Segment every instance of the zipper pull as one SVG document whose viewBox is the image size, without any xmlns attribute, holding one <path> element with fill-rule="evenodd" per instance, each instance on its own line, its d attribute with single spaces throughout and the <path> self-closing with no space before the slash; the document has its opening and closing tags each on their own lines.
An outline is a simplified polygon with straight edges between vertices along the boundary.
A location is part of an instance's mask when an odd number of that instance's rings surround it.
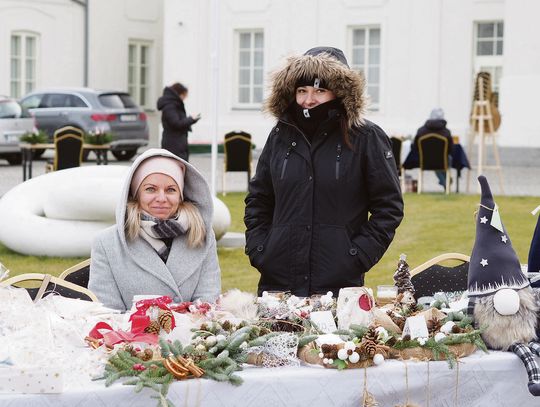
<svg viewBox="0 0 540 407">
<path fill-rule="evenodd" d="M 281 179 L 285 178 L 284 177 L 285 172 L 287 164 L 292 147 L 293 149 L 293 144 L 291 144 L 288 148 L 286 154 L 282 167 L 280 178 Z"/>
<path fill-rule="evenodd" d="M 336 165 L 335 174 L 336 180 L 339 180 L 340 165 L 340 161 L 342 149 L 342 147 L 340 143 L 337 144 L 336 153 L 337 153 L 336 160 Z"/>
</svg>

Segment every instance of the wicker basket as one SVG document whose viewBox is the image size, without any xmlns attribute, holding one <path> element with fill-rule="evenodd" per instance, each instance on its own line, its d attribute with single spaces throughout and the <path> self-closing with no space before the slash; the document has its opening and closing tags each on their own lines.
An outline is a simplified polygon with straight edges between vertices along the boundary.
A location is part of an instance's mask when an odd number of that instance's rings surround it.
<svg viewBox="0 0 540 407">
<path fill-rule="evenodd" d="M 309 344 L 300 348 L 299 349 L 297 354 L 300 360 L 306 363 L 311 364 L 316 364 L 324 366 L 326 368 L 337 368 L 333 365 L 324 364 L 322 358 L 319 357 L 318 352 L 312 351 L 316 348 L 313 342 Z M 347 368 L 363 368 L 373 366 L 373 360 L 369 360 L 361 361 L 357 363 L 352 363 L 348 362 Z"/>
<path fill-rule="evenodd" d="M 446 360 L 445 356 L 441 353 L 437 359 L 430 348 L 415 347 L 413 348 L 409 348 L 398 350 L 390 347 L 390 358 L 405 360 L 412 359 L 424 361 L 431 360 Z M 464 344 L 450 345 L 449 347 L 450 351 L 458 358 L 462 358 L 471 355 L 476 349 L 476 345 L 469 343 L 462 343 Z"/>
</svg>

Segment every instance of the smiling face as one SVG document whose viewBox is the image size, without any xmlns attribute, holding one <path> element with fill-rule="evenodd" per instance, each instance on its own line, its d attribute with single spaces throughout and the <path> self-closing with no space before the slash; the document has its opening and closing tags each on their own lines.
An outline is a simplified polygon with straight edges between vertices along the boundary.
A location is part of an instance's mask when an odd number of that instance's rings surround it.
<svg viewBox="0 0 540 407">
<path fill-rule="evenodd" d="M 313 108 L 321 104 L 332 100 L 336 98 L 335 94 L 331 91 L 327 89 L 321 88 L 317 88 L 310 86 L 301 86 L 296 89 L 296 103 L 302 107 L 302 108 L 309 109 Z"/>
<path fill-rule="evenodd" d="M 177 212 L 181 199 L 180 190 L 176 182 L 170 176 L 159 173 L 152 173 L 145 178 L 138 189 L 138 200 L 140 208 L 152 216 L 156 218 L 164 220 L 173 217 Z"/>
</svg>

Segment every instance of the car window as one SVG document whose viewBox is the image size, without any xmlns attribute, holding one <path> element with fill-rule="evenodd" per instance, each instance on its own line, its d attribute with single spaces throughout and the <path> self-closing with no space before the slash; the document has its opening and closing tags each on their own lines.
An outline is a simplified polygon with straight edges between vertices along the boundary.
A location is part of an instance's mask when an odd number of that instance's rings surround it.
<svg viewBox="0 0 540 407">
<path fill-rule="evenodd" d="M 43 99 L 43 94 L 35 94 L 26 98 L 21 101 L 21 106 L 26 109 L 30 109 L 37 108 L 40 104 L 42 97 Z"/>
<path fill-rule="evenodd" d="M 11 118 L 18 118 L 22 116 L 22 110 L 20 106 L 17 102 L 13 101 L 0 101 L 0 119 Z"/>
<path fill-rule="evenodd" d="M 44 100 L 47 100 L 47 107 L 57 108 L 68 107 L 69 103 L 70 95 L 66 94 L 49 94 L 48 97 L 44 97 Z"/>
<path fill-rule="evenodd" d="M 69 97 L 67 101 L 69 107 L 88 107 L 86 103 L 79 97 L 75 95 L 69 95 Z"/>
<path fill-rule="evenodd" d="M 104 107 L 113 108 L 132 108 L 137 107 L 136 105 L 128 94 L 118 93 L 111 93 L 109 94 L 102 94 L 98 97 L 100 102 Z"/>
</svg>

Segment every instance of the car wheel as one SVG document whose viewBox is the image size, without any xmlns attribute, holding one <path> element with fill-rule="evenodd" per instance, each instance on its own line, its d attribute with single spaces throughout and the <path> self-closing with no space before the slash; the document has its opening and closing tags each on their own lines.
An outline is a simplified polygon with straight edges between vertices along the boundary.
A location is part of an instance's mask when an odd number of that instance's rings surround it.
<svg viewBox="0 0 540 407">
<path fill-rule="evenodd" d="M 125 161 L 129 160 L 135 156 L 137 152 L 137 149 L 131 149 L 127 150 L 121 150 L 111 151 L 114 157 L 119 161 Z"/>
<path fill-rule="evenodd" d="M 6 157 L 7 161 L 8 161 L 9 165 L 20 165 L 22 162 L 22 154 L 17 153 L 13 153 Z"/>
</svg>

